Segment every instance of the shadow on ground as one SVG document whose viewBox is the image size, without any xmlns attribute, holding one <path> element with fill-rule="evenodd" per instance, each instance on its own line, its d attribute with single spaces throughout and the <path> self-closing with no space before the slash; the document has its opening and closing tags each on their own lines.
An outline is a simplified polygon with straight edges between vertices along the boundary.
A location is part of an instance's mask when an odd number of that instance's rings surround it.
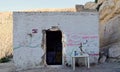
<svg viewBox="0 0 120 72">
<path fill-rule="evenodd" d="M 51 68 L 47 67 L 37 68 L 26 70 L 20 71 L 16 71 L 19 72 L 120 72 L 120 63 L 114 62 L 112 63 L 105 63 L 101 64 L 93 65 L 88 69 L 87 67 L 76 67 L 75 71 L 72 70 L 72 67 L 68 67 L 58 68 Z M 1 63 L 0 66 L 0 72 L 16 72 L 15 70 L 14 63 L 12 62 L 8 62 L 10 63 Z"/>
</svg>

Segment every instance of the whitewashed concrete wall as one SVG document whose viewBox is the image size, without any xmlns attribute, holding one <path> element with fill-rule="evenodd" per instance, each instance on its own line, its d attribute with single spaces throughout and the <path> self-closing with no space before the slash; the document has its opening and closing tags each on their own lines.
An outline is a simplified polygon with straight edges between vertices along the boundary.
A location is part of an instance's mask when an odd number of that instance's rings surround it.
<svg viewBox="0 0 120 72">
<path fill-rule="evenodd" d="M 71 56 L 73 51 L 78 49 L 79 51 L 79 47 L 80 43 L 82 43 L 85 50 L 90 56 L 90 62 L 94 62 L 96 63 L 99 56 L 99 35 L 98 26 L 99 20 L 98 13 L 96 12 L 46 12 L 42 13 L 38 12 L 15 12 L 13 13 L 14 31 L 14 61 L 17 68 L 18 69 L 24 69 L 33 67 L 40 66 L 41 61 L 42 61 L 41 57 L 43 56 L 44 52 L 41 47 L 42 37 L 42 30 L 44 29 L 48 29 L 52 26 L 58 26 L 66 36 L 66 40 L 67 40 L 66 44 L 67 46 L 65 50 L 66 54 L 66 59 L 68 64 L 72 63 L 71 62 L 71 60 L 70 56 Z M 35 29 L 37 29 L 37 33 L 33 33 L 33 31 L 31 31 Z"/>
</svg>

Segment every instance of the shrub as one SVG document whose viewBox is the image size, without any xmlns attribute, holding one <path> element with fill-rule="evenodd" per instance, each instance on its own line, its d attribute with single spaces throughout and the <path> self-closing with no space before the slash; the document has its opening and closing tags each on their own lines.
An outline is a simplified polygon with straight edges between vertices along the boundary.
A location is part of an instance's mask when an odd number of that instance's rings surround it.
<svg viewBox="0 0 120 72">
<path fill-rule="evenodd" d="M 0 63 L 5 63 L 10 61 L 11 59 L 12 57 L 13 59 L 13 55 L 12 54 L 8 56 L 7 55 L 4 57 L 0 59 Z"/>
<path fill-rule="evenodd" d="M 0 63 L 3 63 L 11 61 L 10 60 L 10 58 L 8 57 L 4 57 L 0 59 Z"/>
<path fill-rule="evenodd" d="M 99 2 L 97 1 L 99 0 L 95 0 L 95 3 Z"/>
</svg>

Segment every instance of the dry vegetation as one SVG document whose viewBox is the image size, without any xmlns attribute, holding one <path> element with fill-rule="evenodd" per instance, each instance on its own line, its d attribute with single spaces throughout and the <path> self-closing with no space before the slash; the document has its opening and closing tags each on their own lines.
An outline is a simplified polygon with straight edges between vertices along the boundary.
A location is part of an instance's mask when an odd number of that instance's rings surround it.
<svg viewBox="0 0 120 72">
<path fill-rule="evenodd" d="M 13 46 L 12 47 L 13 43 L 12 40 L 13 42 L 12 35 L 13 27 L 12 14 L 11 12 L 1 12 L 0 15 L 0 58 L 2 58 L 6 56 L 11 55 L 12 51 L 13 52 L 12 48 Z"/>
<path fill-rule="evenodd" d="M 76 12 L 76 9 L 74 8 L 41 8 L 39 9 L 34 9 L 21 11 L 19 12 Z"/>
</svg>

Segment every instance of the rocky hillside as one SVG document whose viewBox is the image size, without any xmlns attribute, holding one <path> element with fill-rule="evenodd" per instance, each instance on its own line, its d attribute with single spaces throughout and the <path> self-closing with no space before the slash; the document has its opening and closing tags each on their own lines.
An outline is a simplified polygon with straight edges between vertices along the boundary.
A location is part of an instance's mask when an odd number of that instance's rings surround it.
<svg viewBox="0 0 120 72">
<path fill-rule="evenodd" d="M 100 19 L 100 44 L 101 48 L 102 56 L 104 55 L 105 56 L 101 59 L 106 60 L 106 58 L 112 58 L 112 61 L 114 58 L 114 61 L 119 60 L 120 60 L 120 0 L 98 0 L 98 3 L 90 2 L 86 3 L 84 7 L 84 8 L 89 9 L 97 9 L 99 11 Z"/>
</svg>

